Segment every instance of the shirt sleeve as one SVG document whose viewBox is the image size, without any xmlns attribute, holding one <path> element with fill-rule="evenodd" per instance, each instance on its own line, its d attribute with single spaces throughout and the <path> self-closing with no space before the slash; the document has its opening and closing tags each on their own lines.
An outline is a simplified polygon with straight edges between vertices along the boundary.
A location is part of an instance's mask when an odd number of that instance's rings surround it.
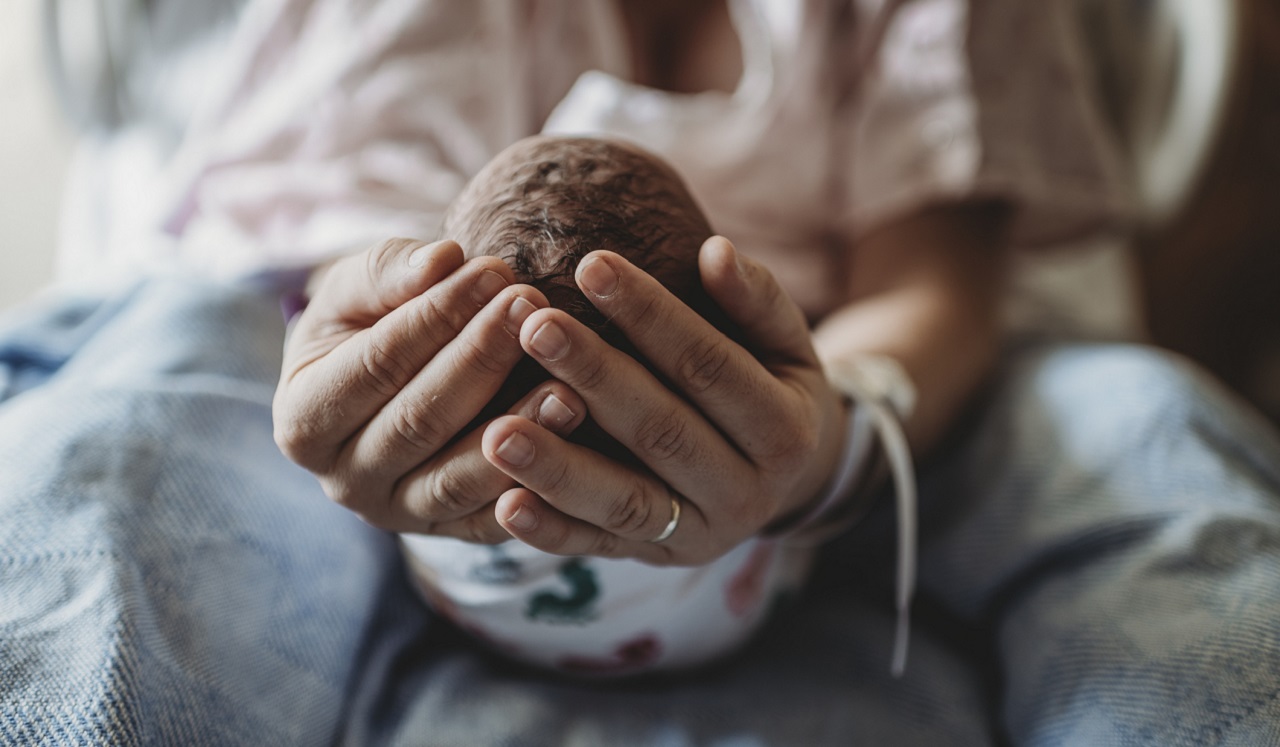
<svg viewBox="0 0 1280 747">
<path fill-rule="evenodd" d="M 931 203 L 980 198 L 1006 199 L 1016 207 L 1012 239 L 1019 247 L 1059 243 L 1124 222 L 1131 200 L 1114 139 L 1095 102 L 1090 68 L 1078 42 L 1078 30 L 1068 2 L 1059 0 L 1031 3 L 1013 0 L 860 0 L 861 27 L 874 30 L 866 41 L 872 51 L 857 80 L 844 151 L 846 186 L 839 227 L 855 237 Z"/>
<path fill-rule="evenodd" d="M 241 277 L 310 266 L 392 236 L 436 239 L 443 211 L 472 175 L 507 144 L 537 131 L 559 88 L 567 89 L 592 49 L 578 45 L 553 59 L 538 42 L 540 28 L 575 33 L 565 3 L 451 2 L 444 0 L 254 0 L 237 32 L 220 89 L 212 91 L 174 160 L 175 200 L 166 211 L 165 226 L 180 264 L 220 276 Z"/>
</svg>

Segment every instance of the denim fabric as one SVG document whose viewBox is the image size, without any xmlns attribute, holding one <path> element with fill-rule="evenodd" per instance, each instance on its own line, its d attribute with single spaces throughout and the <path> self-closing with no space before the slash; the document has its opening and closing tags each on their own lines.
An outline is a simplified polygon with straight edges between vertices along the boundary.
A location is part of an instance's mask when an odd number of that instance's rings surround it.
<svg viewBox="0 0 1280 747">
<path fill-rule="evenodd" d="M 887 674 L 892 636 L 892 513 L 888 508 L 827 548 L 815 583 L 739 657 L 686 677 L 606 685 L 553 679 L 487 657 L 424 609 L 407 584 L 392 541 L 326 501 L 312 478 L 283 459 L 272 444 L 269 407 L 283 334 L 276 300 L 266 294 L 166 280 L 95 299 L 56 299 L 0 323 L 0 744 L 811 745 L 1255 745 L 1280 744 L 1280 448 L 1274 433 L 1186 363 L 1154 350 L 1116 345 L 1056 344 L 1011 348 L 990 391 L 922 475 L 921 591 L 907 676 L 897 681 Z"/>
<path fill-rule="evenodd" d="M 316 495 L 312 478 L 280 457 L 271 439 L 269 403 L 278 369 L 282 326 L 275 301 L 191 286 L 157 284 L 96 303 L 83 300 L 54 305 L 12 323 L 0 346 L 8 398 L 0 407 L 0 744 L 318 744 L 328 742 L 339 721 L 356 648 L 364 637 L 378 591 L 372 584 L 395 554 L 392 543 Z"/>
</svg>

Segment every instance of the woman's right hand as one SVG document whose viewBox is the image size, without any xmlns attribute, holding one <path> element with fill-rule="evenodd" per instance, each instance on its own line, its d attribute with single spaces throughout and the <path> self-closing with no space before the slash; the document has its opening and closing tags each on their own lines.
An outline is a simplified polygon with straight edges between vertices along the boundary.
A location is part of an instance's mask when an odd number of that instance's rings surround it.
<svg viewBox="0 0 1280 747">
<path fill-rule="evenodd" d="M 460 245 L 450 240 L 432 244 L 395 238 L 332 265 L 287 339 L 281 376 L 273 403 L 275 439 L 285 456 L 317 475 L 327 495 L 374 526 L 397 532 L 413 532 L 490 543 L 511 539 L 494 517 L 493 501 L 517 483 L 486 460 L 480 447 L 484 426 L 462 433 L 497 392 L 523 354 L 518 338 L 521 323 L 535 310 L 549 306 L 545 296 L 530 286 L 513 284 L 513 273 L 501 259 L 486 257 L 465 260 Z M 549 381 L 534 389 L 508 410 L 564 436 L 577 427 L 586 411 L 582 399 L 561 382 Z"/>
</svg>

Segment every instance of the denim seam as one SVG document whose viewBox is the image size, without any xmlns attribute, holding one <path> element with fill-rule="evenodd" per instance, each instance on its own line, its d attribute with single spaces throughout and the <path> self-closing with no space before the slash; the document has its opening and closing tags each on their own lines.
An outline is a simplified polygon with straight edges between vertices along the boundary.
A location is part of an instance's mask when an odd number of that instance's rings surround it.
<svg viewBox="0 0 1280 747">
<path fill-rule="evenodd" d="M 30 555 L 18 555 L 0 556 L 0 566 L 10 566 L 27 565 L 40 562 L 66 560 L 85 560 L 105 557 L 120 558 L 120 552 L 107 548 L 98 548 L 96 549 L 64 550 Z"/>
</svg>

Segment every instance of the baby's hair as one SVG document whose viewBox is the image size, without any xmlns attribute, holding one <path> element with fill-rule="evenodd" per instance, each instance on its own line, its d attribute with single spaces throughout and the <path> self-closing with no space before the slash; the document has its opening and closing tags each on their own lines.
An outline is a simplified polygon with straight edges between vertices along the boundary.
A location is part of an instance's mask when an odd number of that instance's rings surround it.
<svg viewBox="0 0 1280 747">
<path fill-rule="evenodd" d="M 446 213 L 441 234 L 460 243 L 468 257 L 498 256 L 508 263 L 518 279 L 541 290 L 553 307 L 564 310 L 600 334 L 608 343 L 645 363 L 626 339 L 578 289 L 574 279 L 578 263 L 597 248 L 614 251 L 654 277 L 678 298 L 721 329 L 733 334 L 722 313 L 702 289 L 697 262 L 699 248 L 713 234 L 702 212 L 677 174 L 661 160 L 634 146 L 596 138 L 534 137 L 522 140 L 499 154 L 471 181 Z M 518 399 L 548 375 L 532 358 L 524 357 L 477 420 L 477 424 L 506 411 Z M 619 461 L 635 461 L 632 455 L 588 418 L 574 433 L 570 440 L 587 445 Z"/>
<path fill-rule="evenodd" d="M 596 138 L 537 137 L 523 140 L 500 154 L 475 177 L 446 214 L 442 234 L 459 242 L 469 256 L 498 256 L 508 263 L 520 281 L 534 285 L 546 295 L 551 305 L 570 313 L 616 345 L 624 344 L 602 315 L 577 289 L 573 276 L 583 256 L 597 249 L 613 250 L 655 277 L 669 290 L 701 313 L 713 313 L 703 294 L 697 270 L 697 250 L 713 231 L 680 178 L 659 159 L 633 146 Z"/>
</svg>

